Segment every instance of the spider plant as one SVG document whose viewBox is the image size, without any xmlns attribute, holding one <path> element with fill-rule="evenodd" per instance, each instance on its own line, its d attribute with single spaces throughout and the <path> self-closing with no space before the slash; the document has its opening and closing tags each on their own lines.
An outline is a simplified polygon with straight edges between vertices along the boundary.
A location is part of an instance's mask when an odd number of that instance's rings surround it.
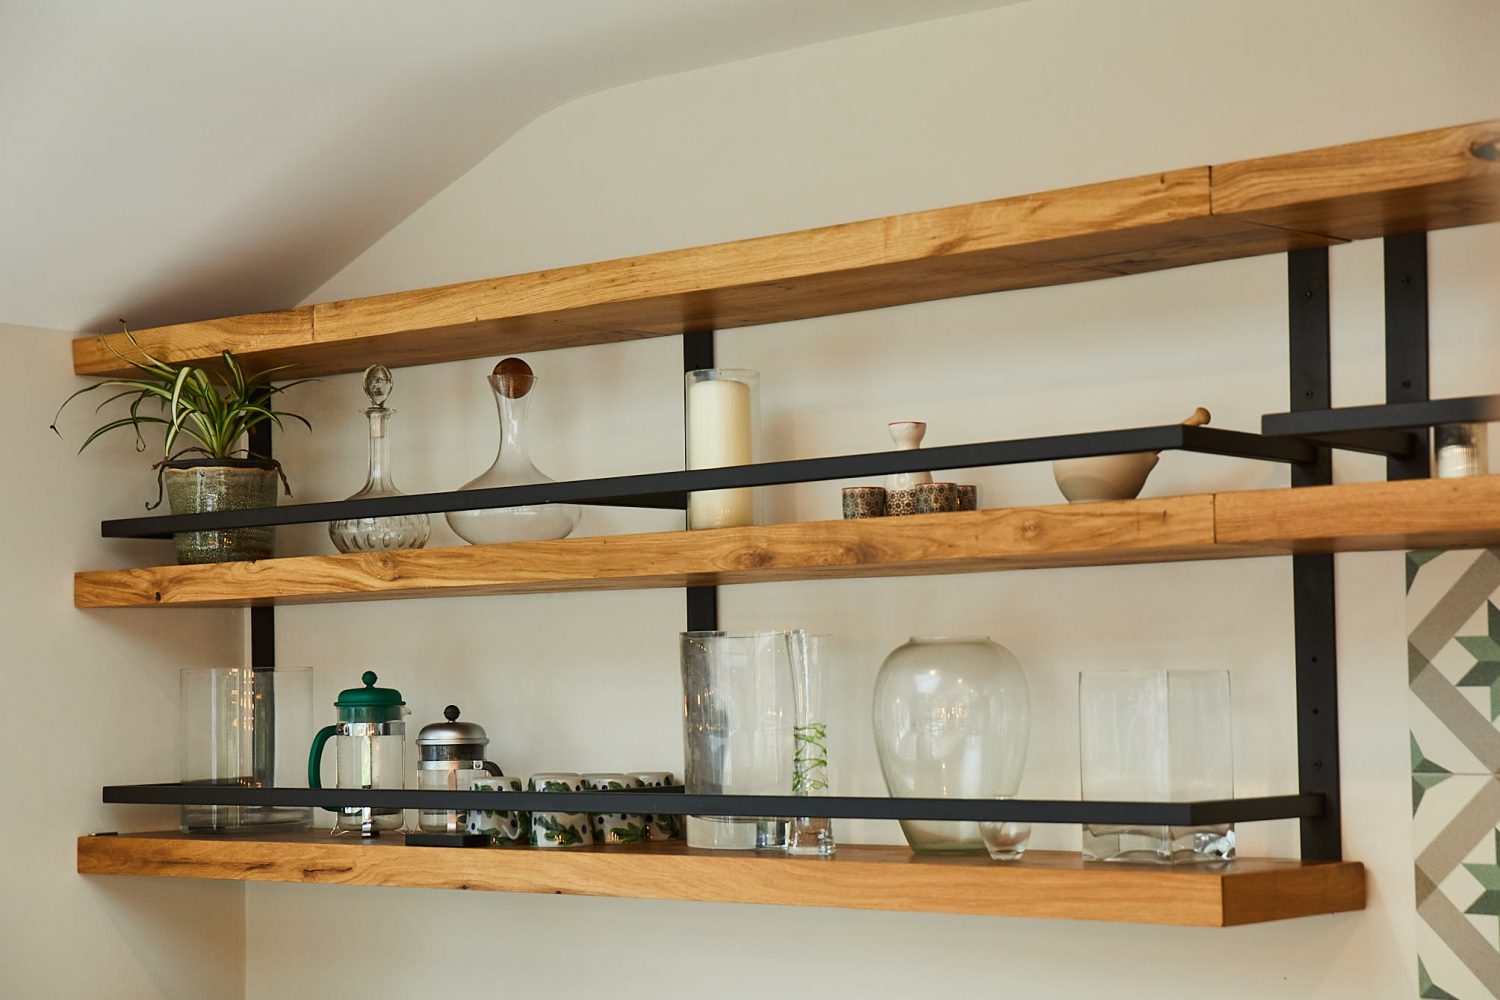
<svg viewBox="0 0 1500 1000">
<path fill-rule="evenodd" d="M 293 366 L 284 364 L 247 375 L 233 353 L 224 351 L 216 368 L 187 365 L 174 366 L 158 359 L 142 348 L 126 327 L 125 335 L 144 362 L 123 354 L 106 341 L 112 352 L 138 373 L 135 377 L 110 377 L 72 393 L 60 407 L 50 428 L 61 437 L 55 423 L 67 405 L 80 396 L 107 388 L 120 390 L 95 407 L 96 414 L 115 401 L 129 399 L 127 415 L 106 423 L 94 430 L 78 449 L 80 453 L 101 436 L 127 426 L 135 431 L 137 452 L 147 449 L 142 428 L 154 424 L 165 428 L 162 465 L 190 454 L 223 461 L 240 456 L 259 458 L 238 445 L 252 429 L 268 421 L 281 429 L 283 417 L 295 420 L 311 429 L 311 424 L 298 414 L 274 408 L 276 395 L 313 379 L 303 379 L 275 386 L 270 377 Z M 185 439 L 195 443 L 174 453 L 174 446 Z M 142 412 L 144 405 L 155 402 L 155 411 Z"/>
</svg>

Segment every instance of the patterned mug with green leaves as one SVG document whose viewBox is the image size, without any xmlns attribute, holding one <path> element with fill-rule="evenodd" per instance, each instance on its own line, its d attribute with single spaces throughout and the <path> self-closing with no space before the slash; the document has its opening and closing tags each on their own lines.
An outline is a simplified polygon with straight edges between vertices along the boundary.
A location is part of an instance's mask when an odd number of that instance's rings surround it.
<svg viewBox="0 0 1500 1000">
<path fill-rule="evenodd" d="M 522 845 L 529 843 L 531 832 L 531 817 L 527 812 L 508 810 L 468 810 L 468 832 L 488 835 L 493 846 Z M 500 777 L 485 774 L 475 778 L 472 785 L 473 791 L 491 791 L 496 793 L 524 791 L 525 786 L 521 778 L 508 776 Z"/>
<path fill-rule="evenodd" d="M 606 844 L 624 844 L 643 843 L 648 840 L 647 824 L 644 816 L 623 812 L 591 813 L 589 818 L 595 842 Z M 599 772 L 582 774 L 582 785 L 586 790 L 603 791 L 620 791 L 639 786 L 635 781 L 620 773 Z"/>
<path fill-rule="evenodd" d="M 644 816 L 647 839 L 651 841 L 662 841 L 681 838 L 683 834 L 683 818 L 677 815 L 667 814 L 654 814 Z M 625 777 L 637 788 L 663 788 L 675 785 L 673 773 L 665 771 L 629 772 Z"/>
<path fill-rule="evenodd" d="M 531 816 L 531 840 L 535 846 L 549 848 L 590 845 L 594 842 L 587 813 L 533 812 Z M 576 792 L 583 791 L 580 774 L 567 772 L 533 773 L 528 786 L 533 792 Z"/>
</svg>

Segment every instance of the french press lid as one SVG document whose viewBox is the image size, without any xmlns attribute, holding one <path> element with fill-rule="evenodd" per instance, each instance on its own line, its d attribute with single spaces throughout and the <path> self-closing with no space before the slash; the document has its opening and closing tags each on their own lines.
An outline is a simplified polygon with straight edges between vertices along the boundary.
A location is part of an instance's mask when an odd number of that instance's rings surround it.
<svg viewBox="0 0 1500 1000">
<path fill-rule="evenodd" d="M 483 749 L 489 742 L 485 729 L 477 723 L 457 721 L 461 710 L 455 705 L 449 705 L 444 710 L 445 722 L 429 724 L 421 729 L 416 740 L 424 759 L 480 759 L 483 755 Z"/>
<path fill-rule="evenodd" d="M 405 703 L 400 692 L 396 689 L 375 687 L 378 676 L 372 671 L 365 671 L 362 676 L 363 688 L 353 688 L 342 691 L 335 702 L 339 721 L 348 722 L 387 722 L 401 719 Z"/>
</svg>

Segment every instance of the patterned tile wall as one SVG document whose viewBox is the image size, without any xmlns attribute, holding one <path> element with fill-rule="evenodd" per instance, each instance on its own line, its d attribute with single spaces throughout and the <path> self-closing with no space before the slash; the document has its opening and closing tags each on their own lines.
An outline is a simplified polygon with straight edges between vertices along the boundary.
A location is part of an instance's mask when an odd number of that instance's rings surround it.
<svg viewBox="0 0 1500 1000">
<path fill-rule="evenodd" d="M 1462 1000 L 1500 996 L 1500 723 L 1500 550 L 1408 553 L 1406 573 L 1410 706 L 1411 773 L 1417 913 L 1418 997 Z"/>
</svg>

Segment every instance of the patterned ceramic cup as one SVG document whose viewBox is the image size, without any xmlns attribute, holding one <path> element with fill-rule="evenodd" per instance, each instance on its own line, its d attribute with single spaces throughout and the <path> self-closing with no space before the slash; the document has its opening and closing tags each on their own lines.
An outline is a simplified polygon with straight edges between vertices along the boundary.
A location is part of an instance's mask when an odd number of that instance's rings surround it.
<svg viewBox="0 0 1500 1000">
<path fill-rule="evenodd" d="M 638 814 L 620 812 L 588 814 L 595 843 L 611 844 L 626 843 L 644 843 L 648 839 L 647 835 L 645 817 Z M 621 773 L 586 773 L 581 776 L 583 788 L 587 790 L 608 791 L 639 787 L 634 780 Z"/>
<path fill-rule="evenodd" d="M 498 846 L 529 843 L 531 829 L 529 813 L 507 810 L 470 810 L 468 812 L 467 831 L 489 836 L 492 844 Z M 472 787 L 474 791 L 517 792 L 525 790 L 525 784 L 519 777 L 482 775 L 474 780 Z"/>
<path fill-rule="evenodd" d="M 845 487 L 842 491 L 842 514 L 845 519 L 855 519 L 886 516 L 886 491 L 884 487 L 874 486 Z"/>
<path fill-rule="evenodd" d="M 956 511 L 958 507 L 958 486 L 950 482 L 935 482 L 914 486 L 916 513 L 923 514 Z"/>
<path fill-rule="evenodd" d="M 886 499 L 886 515 L 891 516 L 909 515 L 917 513 L 917 492 L 915 488 L 887 490 Z"/>
<path fill-rule="evenodd" d="M 589 845 L 594 842 L 586 813 L 573 813 L 533 812 L 531 816 L 531 841 L 538 847 L 548 848 Z M 545 772 L 531 775 L 528 788 L 535 792 L 571 792 L 582 791 L 581 775 L 568 772 Z"/>
<path fill-rule="evenodd" d="M 644 816 L 648 840 L 661 841 L 681 838 L 683 833 L 682 816 L 667 814 L 657 814 Z M 630 772 L 626 777 L 635 783 L 635 787 L 646 788 L 661 788 L 676 785 L 672 772 L 663 771 Z"/>
<path fill-rule="evenodd" d="M 972 511 L 977 510 L 977 486 L 970 484 L 961 484 L 956 487 L 958 500 L 957 511 Z"/>
</svg>

